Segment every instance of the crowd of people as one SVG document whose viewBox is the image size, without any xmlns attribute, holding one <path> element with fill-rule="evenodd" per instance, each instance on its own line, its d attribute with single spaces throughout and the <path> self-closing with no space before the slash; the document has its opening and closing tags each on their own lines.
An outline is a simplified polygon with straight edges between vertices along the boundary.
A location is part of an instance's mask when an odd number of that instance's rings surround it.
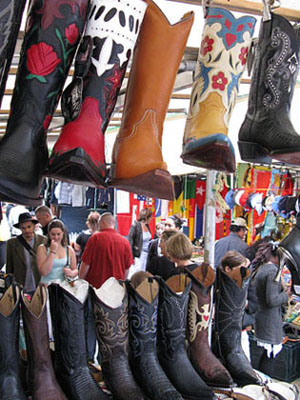
<svg viewBox="0 0 300 400">
<path fill-rule="evenodd" d="M 185 270 L 193 271 L 198 265 L 193 259 L 193 245 L 189 238 L 182 232 L 183 221 L 178 215 L 172 215 L 163 222 L 156 223 L 154 235 L 150 230 L 151 210 L 147 208 L 140 210 L 137 220 L 131 225 L 127 238 L 117 233 L 114 215 L 108 212 L 101 214 L 92 210 L 86 221 L 87 228 L 78 235 L 75 243 L 69 244 L 67 230 L 63 222 L 55 216 L 47 206 L 40 206 L 33 212 L 26 211 L 19 213 L 17 222 L 12 227 L 19 230 L 20 234 L 13 234 L 6 244 L 5 271 L 13 274 L 26 293 L 32 294 L 40 281 L 48 285 L 53 282 L 82 278 L 97 290 L 110 276 L 120 280 L 131 279 L 135 280 L 145 276 L 159 276 L 166 281 L 172 276 Z M 230 234 L 215 243 L 215 269 L 220 269 L 232 279 L 240 288 L 248 272 L 250 276 L 248 287 L 248 299 L 245 310 L 243 324 L 244 328 L 254 327 L 256 340 L 261 349 L 261 370 L 266 363 L 271 363 L 282 348 L 282 305 L 287 303 L 290 294 L 278 278 L 279 260 L 276 244 L 268 237 L 249 246 L 245 241 L 248 226 L 243 218 L 237 218 L 230 224 Z M 90 303 L 88 319 L 88 350 L 90 361 L 94 360 L 96 341 L 93 312 Z"/>
</svg>

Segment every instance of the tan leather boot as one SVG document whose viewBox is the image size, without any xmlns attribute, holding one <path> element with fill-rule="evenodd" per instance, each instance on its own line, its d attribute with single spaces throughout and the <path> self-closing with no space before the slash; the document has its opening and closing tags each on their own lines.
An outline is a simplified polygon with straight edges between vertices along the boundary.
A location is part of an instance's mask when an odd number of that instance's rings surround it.
<svg viewBox="0 0 300 400">
<path fill-rule="evenodd" d="M 173 182 L 162 156 L 162 136 L 163 124 L 178 68 L 183 55 L 187 40 L 193 21 L 193 12 L 184 15 L 180 22 L 171 25 L 162 12 L 152 0 L 145 0 L 148 5 L 137 42 L 127 87 L 124 112 L 120 130 L 116 139 L 113 150 L 109 184 L 114 187 L 144 195 L 173 200 L 174 196 Z"/>
<path fill-rule="evenodd" d="M 250 16 L 244 16 L 237 19 L 227 10 L 219 8 L 210 8 L 206 19 L 198 59 L 191 99 L 189 112 L 184 133 L 182 158 L 184 163 L 206 168 L 229 172 L 235 172 L 235 155 L 233 146 L 228 136 L 228 127 L 231 114 L 235 104 L 240 80 L 245 67 L 251 40 L 254 30 L 256 19 Z"/>
</svg>

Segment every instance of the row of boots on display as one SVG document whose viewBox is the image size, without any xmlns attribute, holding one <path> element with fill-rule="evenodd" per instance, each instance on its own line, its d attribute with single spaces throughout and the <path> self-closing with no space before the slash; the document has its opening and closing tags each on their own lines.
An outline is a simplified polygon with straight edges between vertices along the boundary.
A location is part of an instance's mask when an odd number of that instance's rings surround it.
<svg viewBox="0 0 300 400">
<path fill-rule="evenodd" d="M 193 22 L 193 12 L 188 13 L 173 26 L 152 0 L 33 0 L 29 11 L 6 134 L 0 144 L 0 199 L 28 205 L 40 204 L 39 193 L 43 175 L 84 185 L 102 187 L 108 185 L 140 194 L 172 200 L 174 196 L 173 181 L 162 156 L 162 138 L 163 126 L 173 86 Z M 228 126 L 236 100 L 240 82 L 251 48 L 256 19 L 246 15 L 236 19 L 228 10 L 210 7 L 207 13 L 195 72 L 189 112 L 184 133 L 182 158 L 185 163 L 227 172 L 235 172 L 235 156 L 233 146 L 228 135 Z M 289 113 L 299 67 L 299 25 L 292 26 L 284 17 L 271 13 L 271 19 L 262 21 L 256 48 L 247 115 L 239 133 L 239 147 L 242 159 L 249 162 L 270 163 L 273 159 L 300 165 L 300 138 L 291 123 Z M 131 55 L 132 59 L 120 129 L 114 144 L 109 172 L 106 165 L 104 134 L 115 106 Z M 75 68 L 72 82 L 62 95 L 61 104 L 65 119 L 65 124 L 49 158 L 46 140 L 46 133 L 59 100 L 76 50 Z M 3 10 L 9 10 L 17 16 L 21 15 L 25 1 L 2 2 Z M 7 38 L 16 38 L 15 23 L 7 31 Z"/>
<path fill-rule="evenodd" d="M 235 385 L 258 384 L 259 380 L 252 368 L 241 347 L 241 331 L 242 315 L 245 304 L 247 288 L 241 276 L 229 276 L 221 272 L 218 281 L 216 295 L 214 355 L 208 343 L 208 331 L 210 320 L 211 288 L 215 280 L 215 271 L 207 264 L 202 264 L 192 271 L 188 270 L 165 281 L 157 277 L 145 278 L 136 284 L 132 281 L 120 282 L 111 277 L 98 289 L 93 289 L 86 281 L 78 279 L 71 285 L 67 282 L 50 284 L 48 288 L 52 325 L 55 347 L 53 369 L 50 355 L 46 308 L 47 291 L 44 285 L 40 284 L 31 298 L 22 292 L 9 274 L 3 278 L 4 293 L 0 301 L 0 321 L 4 339 L 0 342 L 0 400 L 26 400 L 18 372 L 18 346 L 20 303 L 21 302 L 27 350 L 28 365 L 26 390 L 36 400 L 70 399 L 75 400 L 94 400 L 108 398 L 93 378 L 88 367 L 86 341 L 86 323 L 88 295 L 92 300 L 99 350 L 101 354 L 101 368 L 105 383 L 115 400 L 172 399 L 208 400 L 214 398 L 213 388 L 229 388 Z"/>
</svg>

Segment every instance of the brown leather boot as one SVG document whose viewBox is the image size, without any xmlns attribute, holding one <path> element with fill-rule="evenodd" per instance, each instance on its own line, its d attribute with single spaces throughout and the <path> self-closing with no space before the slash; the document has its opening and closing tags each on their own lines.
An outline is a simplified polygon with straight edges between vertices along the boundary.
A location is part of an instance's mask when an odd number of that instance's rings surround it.
<svg viewBox="0 0 300 400">
<path fill-rule="evenodd" d="M 148 5 L 137 42 L 127 87 L 123 118 L 119 132 L 114 144 L 109 184 L 114 187 L 148 196 L 173 200 L 174 196 L 173 182 L 162 157 L 162 136 L 163 124 L 178 68 L 183 55 L 187 40 L 193 21 L 193 12 L 189 13 L 183 16 L 182 20 L 174 25 L 170 24 L 162 12 L 152 0 L 145 0 Z"/>
<path fill-rule="evenodd" d="M 28 375 L 32 385 L 29 385 L 32 391 L 32 396 L 34 400 L 67 400 L 58 384 L 55 377 L 50 353 L 49 342 L 46 307 L 46 302 L 47 298 L 46 287 L 42 284 L 40 284 L 32 297 L 31 302 L 22 292 L 21 296 L 22 306 L 22 311 L 27 349 L 28 363 Z"/>
<path fill-rule="evenodd" d="M 187 275 L 191 278 L 192 282 L 188 311 L 188 354 L 193 366 L 207 384 L 216 387 L 227 387 L 233 385 L 233 381 L 229 373 L 212 352 L 208 343 L 208 329 L 210 318 L 211 288 L 215 280 L 215 273 L 212 267 L 208 263 L 203 263 L 192 271 L 186 270 Z"/>
</svg>

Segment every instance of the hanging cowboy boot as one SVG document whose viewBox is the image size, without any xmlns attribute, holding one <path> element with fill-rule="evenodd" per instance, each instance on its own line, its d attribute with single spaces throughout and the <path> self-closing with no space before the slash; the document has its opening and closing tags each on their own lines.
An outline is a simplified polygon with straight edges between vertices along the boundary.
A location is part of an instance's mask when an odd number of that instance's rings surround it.
<svg viewBox="0 0 300 400">
<path fill-rule="evenodd" d="M 135 378 L 147 397 L 152 400 L 183 400 L 181 396 L 168 379 L 160 365 L 158 360 L 156 351 L 157 335 L 157 318 L 158 296 L 158 283 L 151 278 L 143 280 L 135 290 L 130 282 L 126 282 L 129 299 L 129 358 L 131 369 Z"/>
<path fill-rule="evenodd" d="M 300 214 L 298 214 L 295 226 L 293 228 L 290 232 L 279 244 L 278 248 L 280 252 L 280 263 L 281 265 L 285 264 L 290 271 L 292 279 L 292 283 L 293 291 L 295 285 L 300 285 Z"/>
<path fill-rule="evenodd" d="M 60 284 L 52 283 L 48 287 L 55 345 L 55 369 L 56 377 L 62 389 L 67 396 L 69 400 L 102 400 L 109 398 L 101 389 L 92 376 L 89 370 L 88 363 L 86 336 L 86 320 L 89 288 L 89 284 L 83 280 L 79 279 L 70 283 L 64 282 Z"/>
<path fill-rule="evenodd" d="M 46 141 L 46 132 L 57 104 L 73 58 L 84 24 L 88 0 L 32 0 L 26 28 L 11 106 L 11 112 L 6 133 L 0 144 L 0 199 L 32 206 L 42 203 L 39 197 L 43 173 L 48 163 L 48 153 Z"/>
<path fill-rule="evenodd" d="M 85 35 L 91 37 L 93 41 L 93 50 L 92 61 L 88 72 L 83 81 L 82 107 L 76 119 L 67 121 L 58 140 L 55 145 L 50 160 L 50 166 L 46 174 L 55 178 L 92 186 L 105 186 L 106 169 L 104 141 L 104 134 L 109 123 L 126 70 L 128 62 L 137 38 L 146 7 L 146 3 L 141 0 L 91 0 L 91 11 L 88 21 Z"/>
<path fill-rule="evenodd" d="M 193 13 L 186 14 L 181 21 L 174 25 L 170 24 L 165 16 L 153 1 L 145 0 L 148 5 L 139 36 L 133 58 L 126 93 L 124 109 L 121 126 L 113 147 L 109 184 L 114 187 L 143 195 L 173 200 L 174 196 L 173 182 L 162 156 L 162 137 L 163 125 L 176 75 L 183 55 L 187 40 L 193 21 Z"/>
<path fill-rule="evenodd" d="M 29 385 L 34 400 L 67 400 L 66 396 L 64 395 L 55 378 L 50 351 L 46 307 L 47 296 L 46 287 L 40 283 L 31 300 L 23 293 L 21 295 L 23 321 L 27 347 L 28 367 L 28 376 L 31 381 Z"/>
<path fill-rule="evenodd" d="M 271 19 L 261 23 L 260 30 L 254 64 L 254 70 L 251 82 L 247 114 L 239 132 L 239 149 L 242 160 L 250 162 L 265 163 L 271 163 L 273 158 L 280 161 L 292 164 L 300 165 L 300 137 L 295 130 L 290 120 L 290 107 L 299 69 L 300 29 L 299 25 L 292 26 L 284 17 L 276 14 L 271 14 Z"/>
<path fill-rule="evenodd" d="M 215 301 L 215 318 L 213 350 L 215 354 L 222 362 L 228 370 L 234 381 L 240 386 L 251 384 L 259 384 L 259 379 L 252 367 L 242 348 L 241 342 L 242 320 L 246 302 L 247 292 L 247 287 L 249 282 L 250 270 L 247 270 L 246 276 L 241 276 L 241 269 L 232 270 L 231 277 L 219 268 L 217 269 L 217 281 Z"/>
<path fill-rule="evenodd" d="M 197 400 L 206 400 L 213 399 L 213 392 L 202 380 L 193 367 L 187 355 L 185 344 L 187 315 L 190 287 L 191 289 L 191 279 L 184 274 L 180 274 L 169 278 L 166 282 L 162 279 L 159 279 L 159 295 L 158 318 L 157 336 L 158 356 L 159 361 L 164 371 L 174 386 L 182 395 L 184 399 Z"/>
<path fill-rule="evenodd" d="M 210 320 L 211 298 L 211 289 L 215 279 L 215 272 L 209 264 L 203 263 L 192 271 L 185 269 L 186 273 L 192 281 L 192 285 L 190 293 L 188 309 L 188 345 L 187 352 L 193 366 L 206 383 L 211 386 L 218 387 L 228 387 L 233 385 L 233 381 L 229 373 L 211 351 L 208 341 L 208 329 Z"/>
<path fill-rule="evenodd" d="M 219 8 L 210 8 L 206 17 L 201 46 L 199 52 L 188 117 L 187 118 L 183 141 L 183 151 L 181 156 L 184 163 L 206 168 L 230 172 L 235 172 L 235 155 L 233 146 L 228 136 L 228 127 L 233 108 L 234 108 L 239 87 L 240 80 L 245 67 L 249 49 L 256 21 L 255 17 L 245 16 L 236 19 L 230 11 Z"/>
<path fill-rule="evenodd" d="M 20 300 L 20 287 L 14 283 L 7 286 L 11 282 L 11 275 L 6 278 L 1 278 L 1 292 L 5 291 L 0 300 L 0 329 L 1 333 L 0 350 L 0 396 L 1 400 L 26 400 L 27 396 L 24 394 L 18 373 L 19 341 Z"/>
<path fill-rule="evenodd" d="M 1 104 L 10 67 L 14 52 L 19 30 L 24 9 L 26 0 L 3 0 L 0 5 L 0 32 L 1 36 L 0 45 L 0 107 Z"/>
<path fill-rule="evenodd" d="M 125 287 L 121 286 L 115 278 L 111 277 L 98 289 L 91 288 L 97 338 L 101 355 L 101 367 L 104 380 L 108 388 L 111 392 L 115 400 L 143 400 L 144 396 L 134 379 L 129 365 L 128 354 L 128 301 Z"/>
</svg>

